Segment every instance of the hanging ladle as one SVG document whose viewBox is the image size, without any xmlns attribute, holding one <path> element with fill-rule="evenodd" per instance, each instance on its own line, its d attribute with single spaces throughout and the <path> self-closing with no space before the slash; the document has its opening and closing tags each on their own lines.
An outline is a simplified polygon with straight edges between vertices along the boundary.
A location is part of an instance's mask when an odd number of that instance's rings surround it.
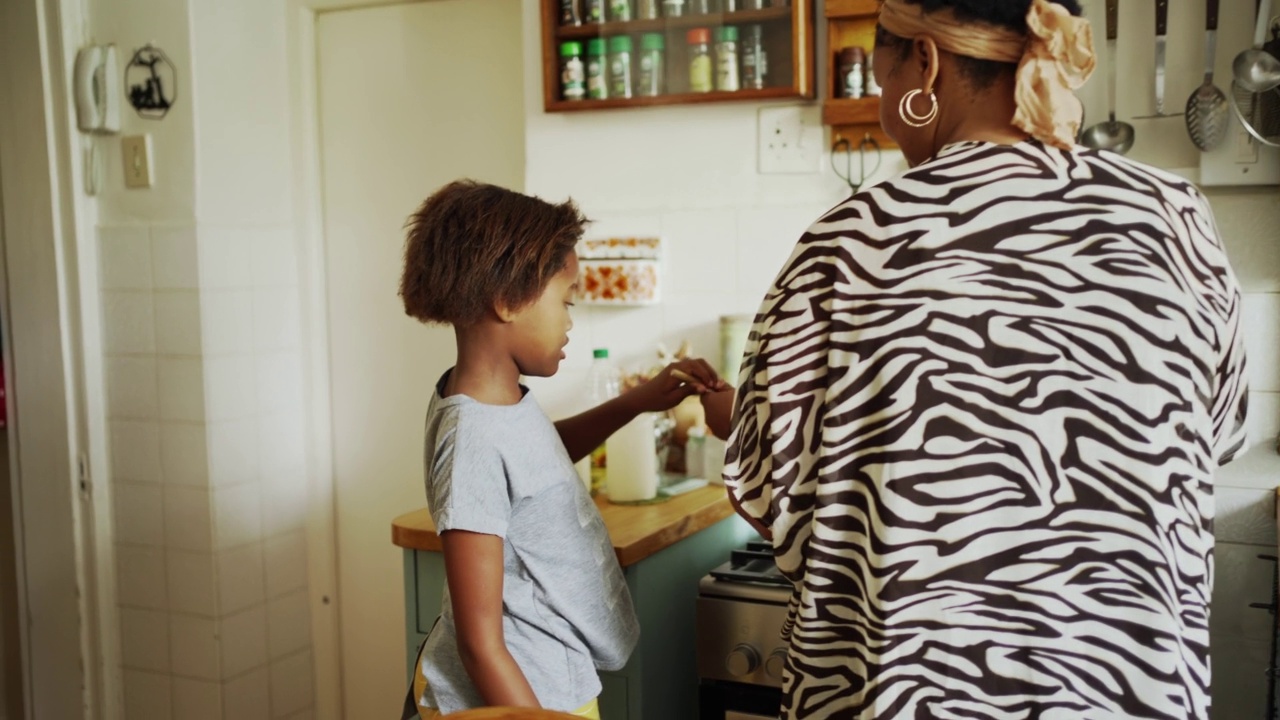
<svg viewBox="0 0 1280 720">
<path fill-rule="evenodd" d="M 1081 144 L 1093 149 L 1112 151 L 1122 155 L 1128 152 L 1134 144 L 1135 132 L 1132 125 L 1116 120 L 1115 111 L 1116 81 L 1116 68 L 1115 61 L 1117 44 L 1118 6 L 1119 0 L 1106 0 L 1107 78 L 1107 86 L 1109 109 L 1108 120 L 1100 122 L 1086 129 L 1081 138 Z"/>
<path fill-rule="evenodd" d="M 1266 36 L 1266 31 L 1270 16 L 1272 0 L 1261 0 L 1258 10 L 1258 18 L 1253 47 L 1240 52 L 1233 61 L 1233 75 L 1238 85 L 1249 92 L 1258 93 L 1265 92 L 1280 86 L 1280 59 L 1262 49 Z"/>
</svg>

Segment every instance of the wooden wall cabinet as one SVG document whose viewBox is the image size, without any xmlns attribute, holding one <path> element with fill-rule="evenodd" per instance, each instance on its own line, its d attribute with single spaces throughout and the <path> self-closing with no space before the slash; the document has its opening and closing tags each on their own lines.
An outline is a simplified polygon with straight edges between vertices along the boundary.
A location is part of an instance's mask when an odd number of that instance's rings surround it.
<svg viewBox="0 0 1280 720">
<path fill-rule="evenodd" d="M 815 95 L 813 35 L 814 31 L 812 0 L 763 0 L 765 7 L 703 14 L 688 14 L 693 3 L 686 3 L 686 14 L 674 17 L 566 25 L 561 25 L 561 0 L 541 0 L 544 109 L 548 112 L 560 112 L 714 102 L 777 99 L 812 99 Z M 641 36 L 650 33 L 662 34 L 665 46 L 664 63 L 665 93 L 646 98 L 636 92 L 629 98 L 565 100 L 562 94 L 560 70 L 560 49 L 563 42 L 574 41 L 586 46 L 587 40 L 625 35 L 632 38 L 632 74 L 638 85 Z M 768 65 L 764 88 L 729 91 L 689 92 L 689 58 L 686 34 L 693 28 L 739 27 L 739 65 L 747 26 L 761 25 Z M 709 0 L 714 7 L 719 7 L 724 0 Z M 738 0 L 738 7 L 747 7 L 746 1 Z"/>
<path fill-rule="evenodd" d="M 869 58 L 874 48 L 875 31 L 881 0 L 825 0 L 824 9 L 828 32 L 826 67 L 827 86 L 822 93 L 822 116 L 824 124 L 832 127 L 832 144 L 845 139 L 855 148 L 868 133 L 883 148 L 896 148 L 897 144 L 882 131 L 879 121 L 880 97 L 873 96 L 854 99 L 838 97 L 837 87 L 843 78 L 837 77 L 836 56 L 843 47 L 862 46 Z"/>
</svg>

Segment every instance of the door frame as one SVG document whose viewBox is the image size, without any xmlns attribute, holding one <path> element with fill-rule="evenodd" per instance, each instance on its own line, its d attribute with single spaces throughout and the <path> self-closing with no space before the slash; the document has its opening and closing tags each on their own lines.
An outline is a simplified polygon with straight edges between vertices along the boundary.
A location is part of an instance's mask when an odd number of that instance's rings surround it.
<svg viewBox="0 0 1280 720">
<path fill-rule="evenodd" d="M 0 120 L 0 196 L 5 210 L 0 231 L 0 305 L 8 395 L 10 448 L 18 622 L 25 717 L 119 718 L 123 713 L 110 502 L 106 487 L 93 485 L 92 468 L 106 469 L 105 399 L 95 272 L 80 272 L 83 267 L 96 267 L 94 203 L 76 190 L 84 177 L 80 154 L 72 148 L 79 139 L 70 109 L 67 77 L 71 59 L 86 36 L 86 0 L 11 0 L 0 5 L 0 106 L 7 108 Z"/>
</svg>

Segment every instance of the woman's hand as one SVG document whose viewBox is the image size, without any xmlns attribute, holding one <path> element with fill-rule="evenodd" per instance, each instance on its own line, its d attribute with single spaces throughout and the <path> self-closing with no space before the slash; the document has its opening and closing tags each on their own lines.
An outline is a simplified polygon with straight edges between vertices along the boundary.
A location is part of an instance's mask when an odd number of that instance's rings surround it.
<svg viewBox="0 0 1280 720">
<path fill-rule="evenodd" d="M 699 358 L 689 358 L 669 364 L 652 379 L 625 394 L 638 412 L 657 412 L 667 410 L 677 405 L 689 395 L 721 391 L 729 388 L 728 384 L 720 378 L 710 364 Z"/>
</svg>

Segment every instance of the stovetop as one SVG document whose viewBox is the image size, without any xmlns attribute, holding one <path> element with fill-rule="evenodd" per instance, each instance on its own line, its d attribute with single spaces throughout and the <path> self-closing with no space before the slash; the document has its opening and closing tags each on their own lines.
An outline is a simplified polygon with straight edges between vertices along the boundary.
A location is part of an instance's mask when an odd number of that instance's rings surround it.
<svg viewBox="0 0 1280 720">
<path fill-rule="evenodd" d="M 715 579 L 724 581 L 754 583 L 778 586 L 790 586 L 790 581 L 785 578 L 777 567 L 774 558 L 772 545 L 763 541 L 752 541 L 743 549 L 733 550 L 729 561 L 712 570 L 710 574 Z"/>
</svg>

